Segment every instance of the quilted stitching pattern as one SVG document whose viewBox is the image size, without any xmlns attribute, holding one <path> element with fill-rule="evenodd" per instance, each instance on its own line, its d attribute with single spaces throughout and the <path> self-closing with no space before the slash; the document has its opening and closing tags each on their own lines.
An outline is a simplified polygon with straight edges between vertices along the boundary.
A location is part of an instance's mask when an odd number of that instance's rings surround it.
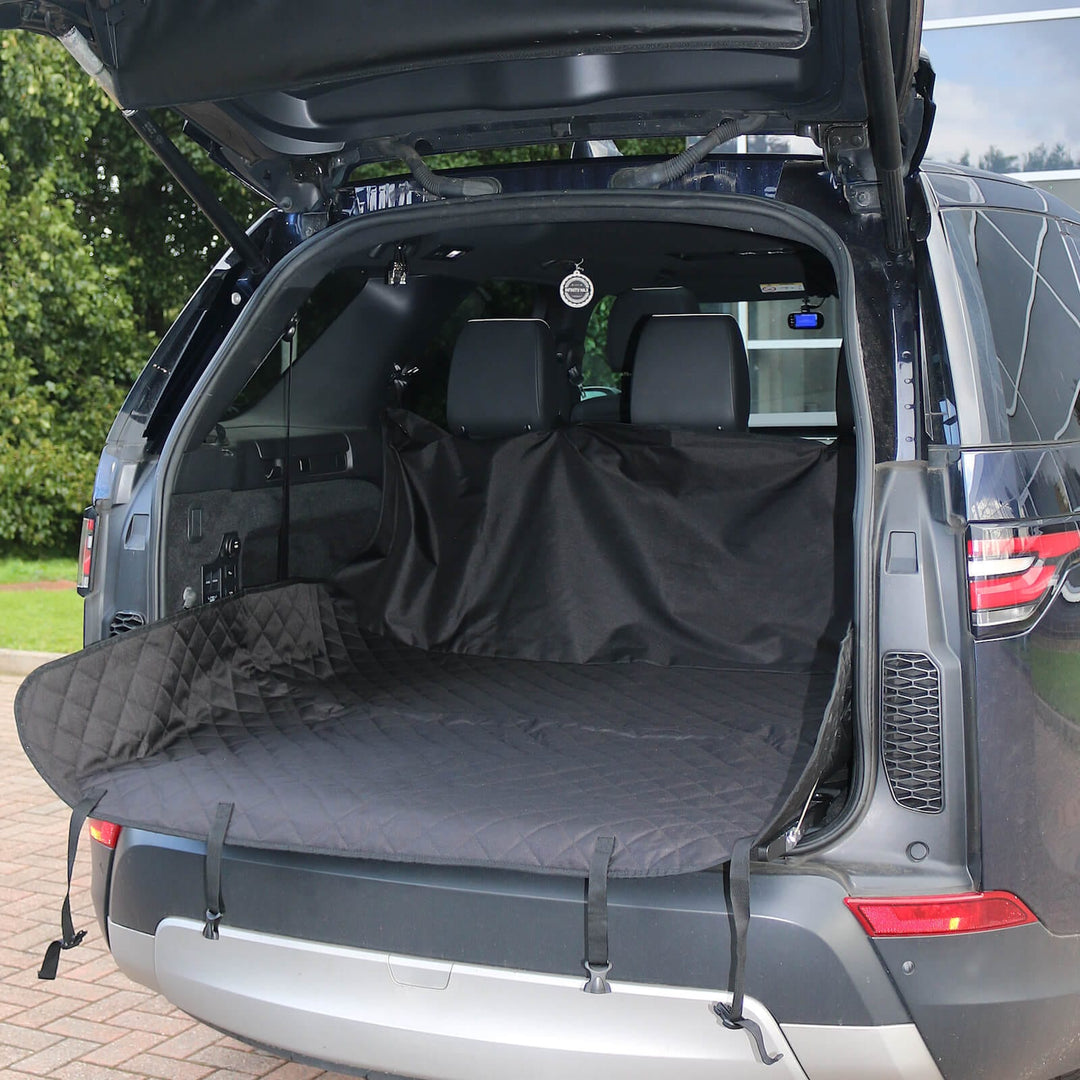
<svg viewBox="0 0 1080 1080">
<path fill-rule="evenodd" d="M 23 741 L 38 770 L 70 804 L 90 787 L 108 787 L 98 812 L 122 823 L 196 837 L 205 836 L 217 801 L 236 802 L 229 843 L 397 860 L 585 874 L 596 836 L 616 834 L 613 876 L 675 875 L 724 862 L 735 839 L 756 832 L 777 808 L 808 757 L 833 682 L 829 675 L 662 667 L 642 663 L 575 665 L 426 652 L 357 629 L 351 604 L 314 585 L 287 585 L 209 606 L 110 640 L 40 669 L 26 681 L 15 706 Z"/>
</svg>

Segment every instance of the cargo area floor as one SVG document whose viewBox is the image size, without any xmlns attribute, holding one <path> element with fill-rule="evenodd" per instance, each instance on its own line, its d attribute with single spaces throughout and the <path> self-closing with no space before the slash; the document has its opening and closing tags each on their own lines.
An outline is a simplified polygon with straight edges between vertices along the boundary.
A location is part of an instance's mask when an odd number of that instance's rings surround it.
<svg viewBox="0 0 1080 1080">
<path fill-rule="evenodd" d="M 833 686 L 833 673 L 664 667 L 645 663 L 579 664 L 539 662 L 424 651 L 357 628 L 351 603 L 316 585 L 288 585 L 213 605 L 91 649 L 42 671 L 20 705 L 21 724 L 32 756 L 56 775 L 58 755 L 67 754 L 73 794 L 105 788 L 96 816 L 167 832 L 205 837 L 219 801 L 235 803 L 228 843 L 426 863 L 466 865 L 585 875 L 597 836 L 615 836 L 612 876 L 648 876 L 690 872 L 725 862 L 736 839 L 756 833 L 777 811 L 807 761 Z M 50 746 L 33 745 L 27 718 L 60 708 Z M 141 715 L 141 735 L 127 734 L 126 716 Z M 79 703 L 78 684 L 95 686 L 92 698 Z M 82 730 L 80 747 L 66 746 L 76 730 Z"/>
</svg>

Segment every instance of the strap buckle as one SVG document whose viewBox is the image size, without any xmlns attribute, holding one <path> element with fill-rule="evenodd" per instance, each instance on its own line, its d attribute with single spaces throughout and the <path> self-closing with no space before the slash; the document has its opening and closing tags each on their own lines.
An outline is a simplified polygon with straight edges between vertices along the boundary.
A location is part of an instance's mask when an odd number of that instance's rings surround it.
<svg viewBox="0 0 1080 1080">
<path fill-rule="evenodd" d="M 223 913 L 219 911 L 207 909 L 205 913 L 205 924 L 203 930 L 203 937 L 208 940 L 219 940 L 219 926 Z"/>
<path fill-rule="evenodd" d="M 78 947 L 86 937 L 87 931 L 84 929 L 77 932 L 72 936 L 60 942 L 60 949 L 66 951 Z"/>
<path fill-rule="evenodd" d="M 590 976 L 584 988 L 584 992 L 591 994 L 607 994 L 611 992 L 611 987 L 606 978 L 612 967 L 611 963 L 594 963 L 586 961 L 585 966 Z"/>
</svg>

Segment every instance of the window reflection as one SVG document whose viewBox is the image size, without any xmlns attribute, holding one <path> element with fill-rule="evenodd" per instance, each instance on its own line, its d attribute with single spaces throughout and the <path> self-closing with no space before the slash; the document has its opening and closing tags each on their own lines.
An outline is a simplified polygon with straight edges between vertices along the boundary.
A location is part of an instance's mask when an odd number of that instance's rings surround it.
<svg viewBox="0 0 1080 1080">
<path fill-rule="evenodd" d="M 1041 215 L 999 210 L 961 210 L 946 212 L 945 219 L 950 241 L 960 260 L 973 258 L 979 283 L 963 278 L 970 318 L 977 333 L 986 334 L 981 352 L 997 366 L 987 369 L 985 412 L 1005 415 L 1005 425 L 991 427 L 991 439 L 1021 444 L 1080 438 L 1080 250 L 1080 229 Z"/>
</svg>

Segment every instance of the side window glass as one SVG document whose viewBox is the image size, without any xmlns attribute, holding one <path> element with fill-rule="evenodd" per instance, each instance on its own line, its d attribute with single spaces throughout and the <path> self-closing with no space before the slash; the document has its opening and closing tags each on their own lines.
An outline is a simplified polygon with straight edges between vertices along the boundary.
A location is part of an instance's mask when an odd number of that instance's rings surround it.
<svg viewBox="0 0 1080 1080">
<path fill-rule="evenodd" d="M 298 310 L 292 327 L 279 343 L 273 347 L 219 419 L 225 424 L 284 425 L 284 375 L 306 357 L 310 349 L 357 296 L 366 284 L 366 275 L 360 271 L 346 269 L 328 274 L 315 288 Z"/>
<path fill-rule="evenodd" d="M 1064 223 L 1037 214 L 998 210 L 949 212 L 949 233 L 960 264 L 965 254 L 973 258 L 982 297 L 971 296 L 973 283 L 961 272 L 978 349 L 990 366 L 982 368 L 989 383 L 996 377 L 999 386 L 984 386 L 984 405 L 995 413 L 1004 410 L 1008 442 L 1027 443 L 1080 438 L 1077 404 L 1080 393 L 1080 278 L 1075 237 Z"/>
</svg>

